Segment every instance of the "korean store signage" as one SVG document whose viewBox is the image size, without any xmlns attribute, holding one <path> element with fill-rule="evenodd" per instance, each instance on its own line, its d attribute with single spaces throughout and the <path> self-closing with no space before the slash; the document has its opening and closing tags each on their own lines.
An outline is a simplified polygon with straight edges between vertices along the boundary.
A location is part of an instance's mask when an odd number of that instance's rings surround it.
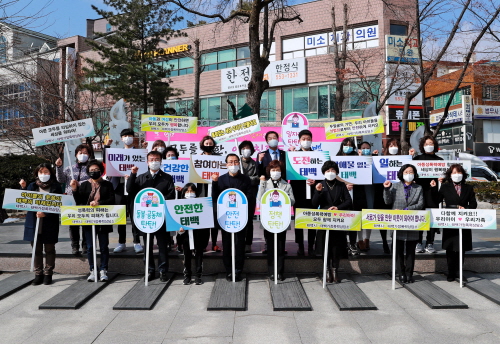
<svg viewBox="0 0 500 344">
<path fill-rule="evenodd" d="M 386 35 L 386 57 L 388 62 L 416 63 L 420 62 L 419 61 L 419 50 L 420 46 L 417 38 L 395 35 Z"/>
</svg>

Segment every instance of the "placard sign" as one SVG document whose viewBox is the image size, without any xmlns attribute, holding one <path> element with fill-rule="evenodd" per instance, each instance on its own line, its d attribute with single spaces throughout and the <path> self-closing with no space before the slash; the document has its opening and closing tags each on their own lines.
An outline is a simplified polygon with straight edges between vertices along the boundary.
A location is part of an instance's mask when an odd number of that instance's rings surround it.
<svg viewBox="0 0 500 344">
<path fill-rule="evenodd" d="M 208 134 L 214 139 L 217 144 L 230 140 L 234 139 L 260 131 L 260 125 L 259 118 L 257 114 L 256 114 L 226 124 L 209 129 Z"/>
<path fill-rule="evenodd" d="M 286 155 L 286 161 L 287 179 L 292 180 L 308 180 L 306 179 L 322 180 L 325 178 L 321 170 L 324 162 L 330 160 L 330 152 L 318 151 L 289 151 Z"/>
<path fill-rule="evenodd" d="M 295 220 L 295 228 L 326 230 L 359 231 L 361 230 L 361 211 L 355 211 L 328 210 L 320 209 L 302 209 L 296 209 Z"/>
<path fill-rule="evenodd" d="M 373 156 L 373 167 L 372 171 L 373 179 L 373 183 L 383 183 L 388 180 L 395 183 L 400 181 L 397 176 L 400 169 L 403 165 L 412 163 L 412 157 L 408 155 L 390 155 L 386 156 Z"/>
<path fill-rule="evenodd" d="M 451 165 L 456 164 L 462 165 L 466 172 L 471 176 L 471 162 L 467 160 L 416 160 L 411 163 L 417 168 L 419 178 L 440 178 L 444 176 L 444 175 Z"/>
<path fill-rule="evenodd" d="M 222 229 L 228 232 L 233 233 L 239 232 L 241 230 L 246 226 L 248 219 L 248 203 L 246 195 L 238 189 L 231 188 L 223 191 L 219 196 L 217 202 L 217 216 L 218 222 Z"/>
<path fill-rule="evenodd" d="M 154 233 L 162 226 L 165 220 L 165 200 L 163 194 L 154 188 L 145 188 L 137 194 L 134 200 L 133 220 L 139 230 L 145 233 Z"/>
<path fill-rule="evenodd" d="M 42 212 L 47 213 L 61 213 L 61 206 L 72 206 L 76 205 L 73 195 L 67 195 L 48 193 L 23 190 L 7 189 L 6 188 L 2 208 L 7 209 Z"/>
<path fill-rule="evenodd" d="M 373 134 L 384 133 L 383 115 L 368 117 L 364 118 L 341 121 L 333 122 L 324 124 L 325 128 L 325 133 L 327 141 L 328 140 Z"/>
<path fill-rule="evenodd" d="M 143 114 L 141 117 L 141 131 L 146 131 L 165 132 L 176 133 L 197 134 L 197 123 L 198 119 L 197 117 L 177 116 L 157 116 L 153 115 Z"/>
<path fill-rule="evenodd" d="M 368 185 L 372 184 L 372 157 L 366 156 L 337 156 L 332 152 L 330 152 L 330 160 L 337 162 L 340 172 L 338 176 L 345 181 L 349 183 L 363 185 Z"/>
<path fill-rule="evenodd" d="M 108 177 L 113 176 L 121 177 L 126 175 L 130 175 L 132 167 L 136 166 L 139 168 L 138 173 L 139 175 L 148 171 L 147 159 L 146 158 L 148 153 L 146 149 L 135 149 L 113 148 L 108 148 L 106 151 L 106 174 Z"/>
<path fill-rule="evenodd" d="M 279 233 L 287 229 L 290 224 L 291 218 L 291 202 L 289 197 L 282 189 L 271 189 L 264 193 L 260 201 L 260 213 L 262 226 L 271 233 Z"/>
<path fill-rule="evenodd" d="M 292 112 L 285 116 L 282 122 L 282 128 L 281 135 L 282 141 L 286 147 L 295 146 L 300 146 L 299 139 L 298 135 L 302 130 L 309 129 L 309 122 L 306 116 L 301 113 L 296 112 Z"/>
<path fill-rule="evenodd" d="M 189 174 L 190 162 L 186 160 L 163 160 L 162 163 L 161 168 L 163 172 L 167 173 L 172 176 L 175 185 L 182 187 L 189 182 Z"/>
<path fill-rule="evenodd" d="M 214 216 L 212 198 L 210 197 L 204 197 L 200 198 L 185 199 L 171 200 L 166 200 L 166 221 L 167 231 L 178 231 L 181 227 L 186 230 L 206 228 L 212 228 L 214 225 Z"/>
<path fill-rule="evenodd" d="M 491 230 L 497 230 L 497 218 L 495 209 L 447 209 L 449 208 L 437 209 L 433 208 L 429 209 L 431 218 L 431 228 L 452 228 L 456 229 L 461 228 Z"/>
<path fill-rule="evenodd" d="M 384 210 L 362 209 L 362 228 L 365 229 L 400 230 L 405 230 L 428 231 L 430 228 L 430 216 L 429 211 L 419 210 Z"/>
<path fill-rule="evenodd" d="M 189 181 L 193 183 L 211 183 L 212 179 L 212 174 L 215 174 L 219 176 L 225 173 L 227 173 L 227 169 L 225 161 L 225 157 L 221 156 L 207 155 L 192 155 L 190 162 L 191 165 L 189 171 Z"/>
<path fill-rule="evenodd" d="M 86 119 L 63 123 L 42 127 L 32 129 L 33 138 L 36 147 L 70 140 L 79 139 L 90 136 L 94 136 L 95 134 L 94 126 L 91 117 Z"/>
<path fill-rule="evenodd" d="M 106 206 L 61 206 L 61 225 L 115 225 L 126 224 L 126 205 L 110 205 Z"/>
</svg>

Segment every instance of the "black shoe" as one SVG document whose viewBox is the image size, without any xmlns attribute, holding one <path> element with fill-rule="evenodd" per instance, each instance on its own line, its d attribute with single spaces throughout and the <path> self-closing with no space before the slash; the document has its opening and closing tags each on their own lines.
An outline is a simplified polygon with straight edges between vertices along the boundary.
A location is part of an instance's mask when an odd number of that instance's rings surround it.
<svg viewBox="0 0 500 344">
<path fill-rule="evenodd" d="M 275 277 L 274 276 L 272 273 L 270 276 L 269 274 L 269 280 L 272 282 L 274 282 Z"/>
<path fill-rule="evenodd" d="M 201 278 L 201 273 L 199 276 L 198 274 L 195 278 L 195 285 L 202 285 L 203 283 L 202 279 Z"/>
<path fill-rule="evenodd" d="M 391 252 L 388 244 L 386 243 L 384 243 L 383 246 L 383 250 L 384 254 L 391 254 Z"/>
<path fill-rule="evenodd" d="M 75 256 L 81 256 L 81 251 L 80 253 L 79 248 L 72 248 L 72 254 Z"/>
<path fill-rule="evenodd" d="M 408 283 L 414 283 L 414 279 L 413 276 L 409 276 L 407 277 Z"/>
<path fill-rule="evenodd" d="M 166 282 L 168 281 L 167 274 L 166 272 L 160 272 L 160 281 L 162 282 Z"/>
<path fill-rule="evenodd" d="M 82 255 L 86 255 L 88 251 L 87 248 L 88 247 L 82 247 Z"/>
<path fill-rule="evenodd" d="M 191 277 L 190 275 L 186 275 L 184 278 L 183 283 L 183 285 L 190 285 L 191 283 Z"/>
<path fill-rule="evenodd" d="M 242 278 L 241 273 L 236 273 L 235 277 L 235 281 L 238 282 L 242 281 Z"/>
<path fill-rule="evenodd" d="M 284 281 L 285 279 L 284 275 L 280 274 L 278 274 L 278 280 L 280 281 Z"/>
<path fill-rule="evenodd" d="M 267 254 L 267 249 L 266 249 L 262 251 L 262 254 Z"/>
<path fill-rule="evenodd" d="M 232 274 L 227 274 L 226 276 L 226 280 L 230 282 L 232 281 Z"/>
<path fill-rule="evenodd" d="M 154 280 L 156 276 L 155 277 L 155 272 L 153 271 L 154 272 L 149 272 L 148 275 L 148 281 L 150 281 Z"/>
<path fill-rule="evenodd" d="M 454 275 L 448 274 L 447 279 L 448 282 L 454 282 L 456 278 Z"/>
<path fill-rule="evenodd" d="M 299 248 L 297 252 L 297 256 L 304 256 L 305 254 L 304 250 L 303 248 Z"/>
<path fill-rule="evenodd" d="M 407 283 L 407 279 L 406 275 L 400 275 L 399 277 L 399 281 L 401 284 L 405 284 Z"/>
<path fill-rule="evenodd" d="M 313 247 L 309 247 L 308 250 L 308 256 L 311 257 L 316 257 L 316 253 L 314 248 Z"/>
<path fill-rule="evenodd" d="M 33 281 L 32 280 L 32 285 L 34 286 L 42 284 L 44 280 L 44 275 L 35 275 L 35 277 Z"/>
<path fill-rule="evenodd" d="M 44 285 L 48 285 L 52 284 L 52 275 L 44 275 L 43 282 Z"/>
</svg>

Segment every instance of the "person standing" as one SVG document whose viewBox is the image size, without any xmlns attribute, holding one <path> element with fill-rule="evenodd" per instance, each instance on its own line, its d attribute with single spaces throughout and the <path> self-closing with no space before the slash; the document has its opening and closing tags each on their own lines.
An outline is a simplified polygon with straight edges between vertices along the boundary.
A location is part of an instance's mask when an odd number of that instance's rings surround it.
<svg viewBox="0 0 500 344">
<path fill-rule="evenodd" d="M 279 136 L 277 132 L 273 131 L 270 131 L 265 134 L 265 139 L 269 147 L 267 150 L 258 154 L 258 175 L 261 176 L 266 174 L 267 165 L 273 160 L 277 160 L 281 161 L 286 166 L 286 152 L 278 148 L 279 140 Z M 283 179 L 287 180 L 286 179 L 286 171 L 283 172 Z"/>
<path fill-rule="evenodd" d="M 251 195 L 251 182 L 249 177 L 240 172 L 240 160 L 237 154 L 230 153 L 225 158 L 228 173 L 221 175 L 220 177 L 216 174 L 212 174 L 212 199 L 214 203 L 214 208 L 216 208 L 217 200 L 220 194 L 227 189 L 234 188 L 243 192 L 248 200 Z M 245 252 L 245 231 L 242 230 L 234 234 L 235 240 L 235 281 L 242 281 L 242 271 L 244 266 Z M 223 251 L 223 260 L 226 271 L 226 280 L 232 281 L 232 256 L 231 233 L 222 229 Z M 250 216 L 248 220 L 250 221 Z"/>
<path fill-rule="evenodd" d="M 31 285 L 50 285 L 52 281 L 53 272 L 55 265 L 56 254 L 55 245 L 58 241 L 59 227 L 59 214 L 29 211 L 26 215 L 23 240 L 30 241 L 32 248 L 34 244 L 35 230 L 37 218 L 39 218 L 39 228 L 35 251 L 34 266 L 35 277 Z M 20 185 L 23 190 L 46 193 L 61 194 L 63 193 L 61 186 L 57 181 L 55 172 L 50 163 L 42 163 L 34 171 L 35 182 L 30 183 L 27 187 L 25 180 L 20 180 Z M 43 264 L 43 251 L 45 251 L 45 267 Z"/>
<path fill-rule="evenodd" d="M 108 181 L 103 179 L 104 167 L 102 163 L 92 159 L 87 166 L 87 173 L 90 179 L 78 185 L 77 180 L 72 180 L 70 186 L 71 186 L 74 198 L 77 205 L 95 206 L 106 205 L 115 205 L 115 196 L 112 184 Z M 109 258 L 109 233 L 113 231 L 113 226 L 109 225 L 96 225 L 95 230 L 100 249 L 100 281 L 105 282 L 109 280 L 107 274 Z M 92 225 L 83 225 L 86 236 L 88 250 L 87 253 L 88 264 L 89 262 L 90 273 L 87 279 L 90 282 L 94 282 L 96 277 L 94 270 L 97 262 L 94 262 L 93 250 Z"/>
<path fill-rule="evenodd" d="M 56 169 L 56 177 L 58 182 L 66 184 L 65 194 L 72 195 L 72 189 L 70 185 L 72 180 L 76 180 L 79 184 L 89 179 L 87 172 L 87 163 L 89 160 L 91 151 L 89 145 L 82 144 L 77 146 L 75 150 L 76 163 L 63 170 L 63 161 L 59 158 L 55 161 Z M 87 252 L 87 244 L 84 231 L 82 226 L 82 233 L 81 237 L 82 241 L 82 252 L 79 251 L 80 247 L 80 225 L 74 225 L 69 227 L 69 233 L 72 249 L 72 254 L 76 256 L 85 255 Z"/>
<path fill-rule="evenodd" d="M 393 184 L 389 181 L 384 182 L 384 199 L 386 204 L 392 204 L 392 210 L 420 210 L 424 209 L 424 201 L 422 185 L 416 184 L 414 180 L 418 178 L 416 167 L 410 164 L 406 164 L 401 167 L 398 173 L 398 178 L 401 182 Z M 396 264 L 399 275 L 399 281 L 402 283 L 414 283 L 413 275 L 415 259 L 415 249 L 418 239 L 418 231 L 397 230 L 396 235 Z M 406 250 L 406 258 L 405 255 L 405 248 Z"/>
<path fill-rule="evenodd" d="M 130 196 L 134 199 L 138 192 L 146 188 L 154 188 L 164 195 L 165 200 L 175 199 L 175 189 L 172 177 L 160 169 L 162 158 L 162 154 L 157 151 L 152 151 L 147 154 L 148 170 L 141 174 L 137 175 L 139 169 L 136 165 L 132 168 L 130 177 L 128 178 L 126 188 Z M 161 282 L 166 282 L 169 265 L 168 254 L 168 245 L 170 240 L 170 236 L 167 232 L 165 222 L 160 229 L 150 235 L 150 240 L 148 249 L 149 251 L 148 281 L 152 280 L 156 277 L 155 272 L 156 269 L 153 254 L 153 237 L 156 237 L 159 252 L 158 263 L 158 268 Z M 143 239 L 145 243 L 147 234 L 143 233 Z"/>
</svg>

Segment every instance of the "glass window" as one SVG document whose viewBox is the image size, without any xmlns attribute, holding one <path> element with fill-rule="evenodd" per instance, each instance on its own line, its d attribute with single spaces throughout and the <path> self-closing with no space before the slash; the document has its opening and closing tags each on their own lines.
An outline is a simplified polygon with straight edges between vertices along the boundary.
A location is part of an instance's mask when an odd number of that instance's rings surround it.
<svg viewBox="0 0 500 344">
<path fill-rule="evenodd" d="M 403 25 L 395 24 L 390 24 L 390 34 L 393 35 L 399 35 L 406 36 L 407 34 L 407 26 Z"/>
<path fill-rule="evenodd" d="M 173 70 L 175 70 L 179 68 L 179 61 L 178 59 L 174 59 L 172 60 L 166 61 L 167 63 L 167 67 Z"/>
<path fill-rule="evenodd" d="M 208 102 L 207 98 L 203 98 L 201 99 L 200 100 L 200 114 L 201 114 L 200 118 L 205 120 L 208 119 Z"/>
<path fill-rule="evenodd" d="M 309 105 L 308 88 L 306 87 L 302 87 L 304 88 L 299 88 L 293 89 L 293 111 L 299 112 L 302 113 L 308 113 L 309 111 Z"/>
<path fill-rule="evenodd" d="M 292 102 L 293 96 L 293 89 L 284 89 L 282 93 L 283 93 L 283 107 L 284 111 L 283 114 L 285 115 L 289 113 L 293 112 L 293 100 Z"/>
<path fill-rule="evenodd" d="M 204 65 L 213 64 L 213 63 L 217 63 L 217 52 L 211 52 L 202 55 L 201 63 Z"/>
<path fill-rule="evenodd" d="M 7 61 L 7 40 L 4 36 L 0 36 L 0 63 L 6 63 Z"/>
<path fill-rule="evenodd" d="M 208 102 L 208 119 L 211 120 L 220 120 L 221 116 L 221 106 L 220 102 L 221 98 L 219 97 L 217 97 L 207 98 Z"/>
<path fill-rule="evenodd" d="M 318 87 L 316 86 L 311 86 L 309 89 L 309 111 L 306 112 L 316 113 L 317 112 L 318 98 Z"/>
<path fill-rule="evenodd" d="M 318 86 L 318 111 L 317 109 L 318 114 L 318 118 L 328 118 L 329 109 L 328 106 L 328 85 Z"/>
<path fill-rule="evenodd" d="M 223 62 L 232 61 L 236 60 L 236 49 L 230 49 L 226 50 L 223 50 L 218 52 L 218 62 Z"/>
<path fill-rule="evenodd" d="M 249 47 L 240 47 L 242 48 L 237 48 L 237 59 L 243 59 L 250 58 L 250 52 Z"/>
<path fill-rule="evenodd" d="M 212 64 L 204 66 L 204 71 L 208 71 L 217 70 L 217 64 Z"/>
<path fill-rule="evenodd" d="M 189 57 L 179 58 L 179 69 L 186 68 L 194 67 L 193 66 L 193 59 L 192 59 Z"/>
<path fill-rule="evenodd" d="M 272 90 L 274 91 L 267 91 L 268 95 L 267 99 L 268 101 L 268 120 L 271 121 L 276 121 L 276 91 Z"/>
</svg>

